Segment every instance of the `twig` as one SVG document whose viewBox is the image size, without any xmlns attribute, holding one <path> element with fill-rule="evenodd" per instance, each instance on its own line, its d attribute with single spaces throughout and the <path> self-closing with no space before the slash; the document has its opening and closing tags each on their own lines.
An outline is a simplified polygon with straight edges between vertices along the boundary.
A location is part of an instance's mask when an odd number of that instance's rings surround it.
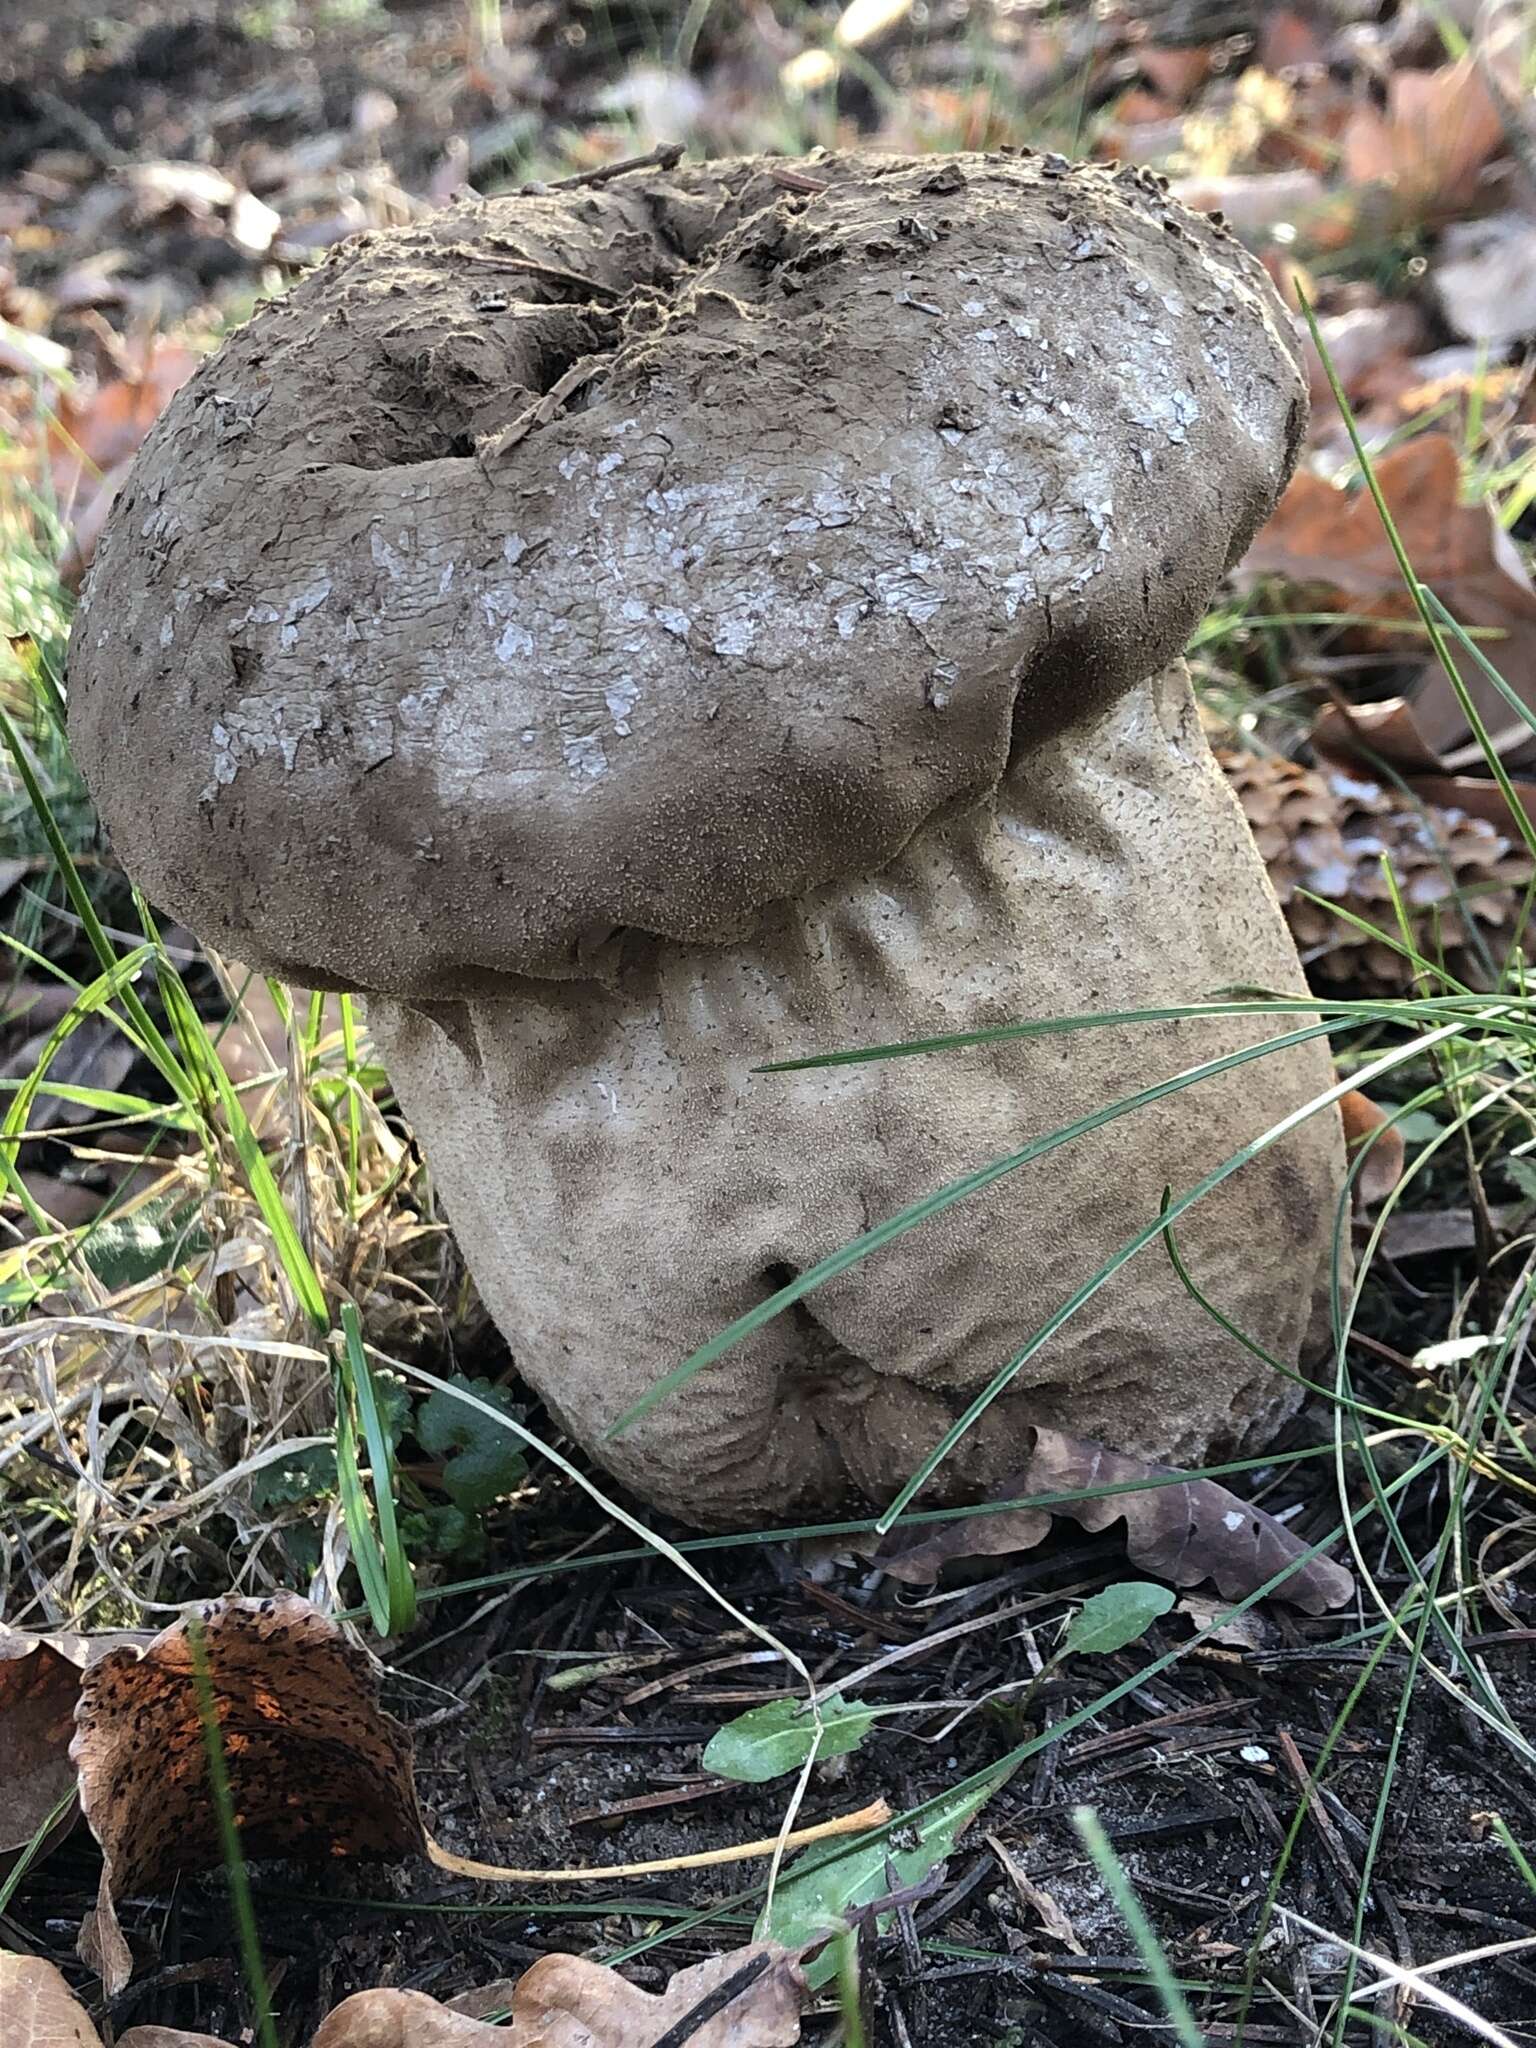
<svg viewBox="0 0 1536 2048">
<path fill-rule="evenodd" d="M 604 185 L 619 177 L 638 170 L 653 168 L 669 171 L 677 166 L 685 152 L 685 144 L 669 143 L 658 146 L 649 152 L 545 183 L 524 186 L 521 191 L 533 195 L 543 192 L 560 191 Z"/>
<path fill-rule="evenodd" d="M 798 194 L 815 195 L 828 190 L 831 181 L 810 176 L 785 167 L 770 165 L 767 174 L 771 181 L 783 189 Z"/>
<path fill-rule="evenodd" d="M 28 96 L 39 111 L 83 151 L 105 168 L 116 169 L 127 165 L 132 159 L 114 144 L 100 125 L 60 95 L 46 89 L 34 87 L 27 89 Z"/>
<path fill-rule="evenodd" d="M 1359 1893 L 1361 1880 L 1345 1848 L 1332 1819 L 1323 1806 L 1320 1787 L 1315 1783 L 1289 1731 L 1282 1728 L 1278 1734 L 1279 1748 L 1302 1796 L 1302 1802 L 1325 1847 L 1351 1892 Z"/>
<path fill-rule="evenodd" d="M 526 408 L 505 428 L 485 439 L 476 450 L 483 463 L 501 458 L 538 426 L 548 424 L 574 392 L 594 377 L 611 359 L 607 354 L 598 353 L 581 358 L 567 368 L 548 391 Z"/>
<path fill-rule="evenodd" d="M 680 1856 L 622 1865 L 607 1865 L 548 1870 L 506 1868 L 459 1857 L 428 1836 L 425 1849 L 430 1862 L 449 1873 L 489 1882 L 541 1883 L 572 1883 L 640 1877 L 763 1858 L 835 1837 L 883 1826 L 891 1818 L 888 1804 L 882 1799 L 858 1811 L 781 1836 Z"/>
<path fill-rule="evenodd" d="M 622 295 L 619 289 L 580 273 L 535 259 L 516 255 L 494 256 L 471 250 L 460 250 L 454 259 L 498 271 L 524 273 L 562 285 L 580 289 L 593 296 L 614 299 Z"/>
</svg>

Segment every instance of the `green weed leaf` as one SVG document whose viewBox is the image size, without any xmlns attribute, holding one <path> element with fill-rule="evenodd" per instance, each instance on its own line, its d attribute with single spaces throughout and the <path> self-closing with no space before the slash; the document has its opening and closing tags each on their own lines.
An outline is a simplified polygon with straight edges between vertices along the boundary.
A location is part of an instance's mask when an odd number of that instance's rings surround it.
<svg viewBox="0 0 1536 2048">
<path fill-rule="evenodd" d="M 484 1508 L 518 1485 L 526 1472 L 526 1460 L 513 1437 L 483 1413 L 442 1389 L 432 1393 L 419 1407 L 415 1427 L 418 1440 L 429 1455 L 443 1460 L 442 1483 L 454 1504 L 464 1510 Z M 508 1390 L 483 1380 L 457 1375 L 447 1382 L 512 1417 L 516 1411 Z"/>
<path fill-rule="evenodd" d="M 425 1556 L 448 1560 L 467 1566 L 482 1560 L 488 1552 L 486 1528 L 482 1519 L 451 1503 L 412 1511 L 401 1515 L 400 1522 L 401 1540 L 408 1554 L 414 1558 Z"/>
<path fill-rule="evenodd" d="M 337 1470 L 334 1449 L 317 1446 L 296 1453 L 283 1463 L 264 1466 L 251 1477 L 251 1499 L 254 1509 L 262 1513 L 334 1497 L 337 1489 Z"/>
<path fill-rule="evenodd" d="M 760 1917 L 754 1938 L 798 1948 L 829 1932 L 849 1910 L 889 1895 L 892 1870 L 899 1885 L 917 1884 L 953 1851 L 961 1832 L 1012 1773 L 1017 1763 L 1010 1761 L 974 1783 L 936 1801 L 909 1824 L 883 1827 L 870 1839 L 861 1838 L 837 1854 L 818 1847 L 802 1853 L 779 1886 L 768 1910 Z M 829 1949 L 805 1967 L 812 1988 L 830 1981 L 836 1970 L 835 1951 Z"/>
<path fill-rule="evenodd" d="M 208 1252 L 212 1240 L 199 1219 L 199 1204 L 173 1197 L 143 1206 L 132 1215 L 110 1219 L 90 1229 L 80 1248 L 88 1268 L 104 1286 L 114 1292 L 149 1280 Z"/>
<path fill-rule="evenodd" d="M 761 1783 L 800 1769 L 814 1750 L 821 1759 L 847 1754 L 859 1748 L 875 1717 L 871 1710 L 834 1694 L 821 1703 L 822 1735 L 818 1746 L 816 1725 L 801 1699 L 780 1699 L 748 1711 L 715 1732 L 701 1758 L 705 1769 L 739 1782 Z"/>
<path fill-rule="evenodd" d="M 1168 1588 L 1147 1582 L 1126 1582 L 1109 1586 L 1086 1601 L 1075 1616 L 1061 1646 L 1060 1655 L 1106 1654 L 1124 1647 L 1142 1637 L 1154 1621 L 1174 1607 L 1175 1595 Z"/>
<path fill-rule="evenodd" d="M 1426 1110 L 1415 1110 L 1395 1119 L 1395 1127 L 1406 1144 L 1415 1146 L 1429 1143 L 1442 1136 L 1447 1127 L 1443 1121 Z"/>
</svg>

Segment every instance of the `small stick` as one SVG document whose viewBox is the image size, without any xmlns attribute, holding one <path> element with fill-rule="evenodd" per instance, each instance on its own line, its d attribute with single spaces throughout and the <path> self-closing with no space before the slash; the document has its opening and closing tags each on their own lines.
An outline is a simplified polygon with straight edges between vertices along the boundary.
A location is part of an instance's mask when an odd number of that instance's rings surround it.
<svg viewBox="0 0 1536 2048">
<path fill-rule="evenodd" d="M 483 1881 L 527 1883 L 573 1883 L 641 1877 L 770 1857 L 781 1848 L 780 1837 L 775 1837 L 725 1848 L 637 1863 L 550 1870 L 515 1869 L 486 1864 L 456 1855 L 428 1836 L 426 1846 L 428 1860 L 437 1867 L 454 1874 Z M 794 1850 L 822 1840 L 879 1827 L 891 1818 L 889 1805 L 882 1799 L 858 1811 L 790 1833 L 781 1844 L 785 1850 Z"/>
<path fill-rule="evenodd" d="M 762 1953 L 748 1961 L 701 1999 L 693 2008 L 656 2040 L 653 2048 L 682 2048 L 699 2034 L 708 2021 L 719 2015 L 772 1967 L 774 1959 L 772 1953 Z"/>
<path fill-rule="evenodd" d="M 612 360 L 608 355 L 597 353 L 578 359 L 565 370 L 548 391 L 528 406 L 504 429 L 482 441 L 476 451 L 483 465 L 505 455 L 538 426 L 549 424 L 570 396 L 599 373 Z"/>
<path fill-rule="evenodd" d="M 769 166 L 767 174 L 772 182 L 785 190 L 800 194 L 813 195 L 826 191 L 832 181 L 816 178 L 785 167 Z"/>
<path fill-rule="evenodd" d="M 1279 1748 L 1301 1794 L 1303 1807 L 1311 1819 L 1325 1847 L 1349 1889 L 1357 1893 L 1361 1882 L 1331 1816 L 1325 1811 L 1317 1783 L 1311 1776 L 1295 1742 L 1287 1729 L 1278 1730 Z"/>
<path fill-rule="evenodd" d="M 657 147 L 645 154 L 625 159 L 535 186 L 524 186 L 524 192 L 550 192 L 604 185 L 617 178 L 637 170 L 653 168 L 669 171 L 677 166 L 685 152 L 685 144 L 669 143 Z"/>
<path fill-rule="evenodd" d="M 492 255 L 472 250 L 456 251 L 456 260 L 470 262 L 495 271 L 524 273 L 562 285 L 580 289 L 595 297 L 618 298 L 621 294 L 619 289 L 565 268 L 527 257 L 512 255 Z"/>
</svg>

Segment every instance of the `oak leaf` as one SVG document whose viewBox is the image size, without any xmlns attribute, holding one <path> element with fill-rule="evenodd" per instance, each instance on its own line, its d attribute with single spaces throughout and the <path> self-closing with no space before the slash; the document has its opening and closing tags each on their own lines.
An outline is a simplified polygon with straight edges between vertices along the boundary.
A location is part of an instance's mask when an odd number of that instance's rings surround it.
<svg viewBox="0 0 1536 2048">
<path fill-rule="evenodd" d="M 117 2037 L 116 2048 L 231 2048 L 231 2044 L 219 2038 L 198 2032 L 152 2024 L 135 2027 Z"/>
<path fill-rule="evenodd" d="M 1536 589 L 1515 544 L 1487 504 L 1461 503 L 1461 454 L 1455 441 L 1446 434 L 1424 432 L 1384 455 L 1374 464 L 1376 480 L 1418 579 L 1428 585 L 1464 626 L 1492 630 L 1484 651 L 1508 681 L 1531 697 L 1536 670 Z M 1312 471 L 1296 474 L 1275 512 L 1258 534 L 1241 564 L 1246 575 L 1271 575 L 1338 594 L 1348 610 L 1396 620 L 1414 616 L 1413 602 L 1369 492 L 1342 490 Z M 1446 750 L 1462 746 L 1470 736 L 1454 692 L 1437 663 L 1426 660 L 1411 691 L 1411 712 L 1398 713 L 1402 747 L 1412 747 L 1416 769 L 1433 769 Z M 1516 764 L 1536 755 L 1536 741 L 1470 659 L 1458 663 L 1471 698 L 1492 734 L 1510 734 L 1503 757 Z M 1348 738 L 1332 720 L 1320 742 L 1336 751 Z M 1372 748 L 1381 752 L 1386 735 L 1369 719 Z M 1389 754 L 1397 765 L 1410 765 L 1402 751 Z"/>
<path fill-rule="evenodd" d="M 873 1553 L 874 1562 L 893 1576 L 912 1583 L 930 1583 L 948 1561 L 1033 1548 L 1045 1538 L 1053 1515 L 1064 1515 L 1092 1534 L 1125 1520 L 1127 1553 L 1137 1565 L 1183 1588 L 1210 1578 L 1227 1601 L 1248 1597 L 1286 1564 L 1302 1557 L 1306 1546 L 1273 1517 L 1209 1478 L 1191 1476 L 1038 1426 L 1029 1464 L 1000 1491 L 1000 1499 L 1079 1493 L 1095 1488 L 1125 1489 L 952 1520 L 906 1539 L 898 1534 Z M 1273 1594 L 1314 1615 L 1341 1604 L 1353 1594 L 1354 1579 L 1343 1568 L 1320 1556 L 1299 1565 Z"/>
<path fill-rule="evenodd" d="M 55 1965 L 44 1958 L 0 1951 L 0 2015 L 4 2021 L 4 2048 L 101 2048 L 100 2037 Z"/>
<path fill-rule="evenodd" d="M 1451 218 L 1466 210 L 1476 196 L 1482 171 L 1506 140 L 1503 119 L 1472 57 L 1429 71 L 1398 68 L 1388 79 L 1384 108 L 1362 98 L 1343 132 L 1342 171 L 1350 186 L 1382 185 L 1393 193 L 1399 220 L 1414 223 Z"/>
<path fill-rule="evenodd" d="M 40 1827 L 75 1788 L 75 1771 L 69 1752 L 85 1663 L 127 1643 L 149 1641 L 149 1636 L 121 1633 L 90 1638 L 70 1633 L 32 1634 L 0 1626 L 0 1871 L 31 1842 Z M 73 1803 L 56 1820 L 40 1847 L 41 1854 L 62 1838 L 79 1814 Z"/>
<path fill-rule="evenodd" d="M 772 1943 L 757 1943 L 678 1972 L 660 1995 L 643 1991 L 606 1966 L 571 1955 L 551 1954 L 534 1963 L 510 1990 L 510 2025 L 495 2026 L 415 1992 L 379 1990 L 355 1994 L 329 2015 L 315 2036 L 312 2048 L 682 2048 L 794 2048 L 807 1987 L 792 1952 Z"/>
</svg>

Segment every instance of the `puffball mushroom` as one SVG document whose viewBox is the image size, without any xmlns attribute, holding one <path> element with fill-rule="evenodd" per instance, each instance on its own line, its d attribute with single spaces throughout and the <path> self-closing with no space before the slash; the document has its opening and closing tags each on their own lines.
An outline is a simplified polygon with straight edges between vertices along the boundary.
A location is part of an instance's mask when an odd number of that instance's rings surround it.
<svg viewBox="0 0 1536 2048">
<path fill-rule="evenodd" d="M 1036 1018 L 1198 1002 L 1235 985 L 1297 988 L 1298 962 L 1241 815 L 1207 749 L 1180 652 L 1216 581 L 1275 503 L 1303 434 L 1305 399 L 1295 340 L 1258 264 L 1151 175 L 1017 153 L 918 160 L 865 153 L 721 162 L 455 206 L 414 227 L 359 236 L 254 315 L 179 393 L 147 442 L 105 534 L 72 638 L 71 723 L 81 762 L 128 871 L 209 943 L 272 975 L 367 993 L 373 1032 L 477 1279 L 525 1374 L 568 1430 L 637 1493 L 697 1524 L 723 1527 L 889 1497 L 1020 1343 L 1176 1192 L 1330 1085 L 1321 1041 L 1264 1057 L 1100 1127 L 873 1254 L 758 1330 L 611 1441 L 604 1432 L 694 1346 L 860 1232 L 956 1177 L 1155 1082 L 1281 1029 L 1249 1018 L 1157 1021 L 869 1064 L 765 1076 L 766 1061 Z M 1033 1423 L 1179 1462 L 1263 1443 L 1298 1397 L 1193 1301 L 1157 1244 L 1119 1270 L 1024 1368 L 940 1467 L 924 1499 L 974 1498 L 1018 1467 Z M 1332 1111 L 1303 1122 L 1186 1214 L 1181 1249 L 1205 1294 L 1282 1362 L 1298 1361 L 1328 1265 L 1342 1148 Z"/>
</svg>

